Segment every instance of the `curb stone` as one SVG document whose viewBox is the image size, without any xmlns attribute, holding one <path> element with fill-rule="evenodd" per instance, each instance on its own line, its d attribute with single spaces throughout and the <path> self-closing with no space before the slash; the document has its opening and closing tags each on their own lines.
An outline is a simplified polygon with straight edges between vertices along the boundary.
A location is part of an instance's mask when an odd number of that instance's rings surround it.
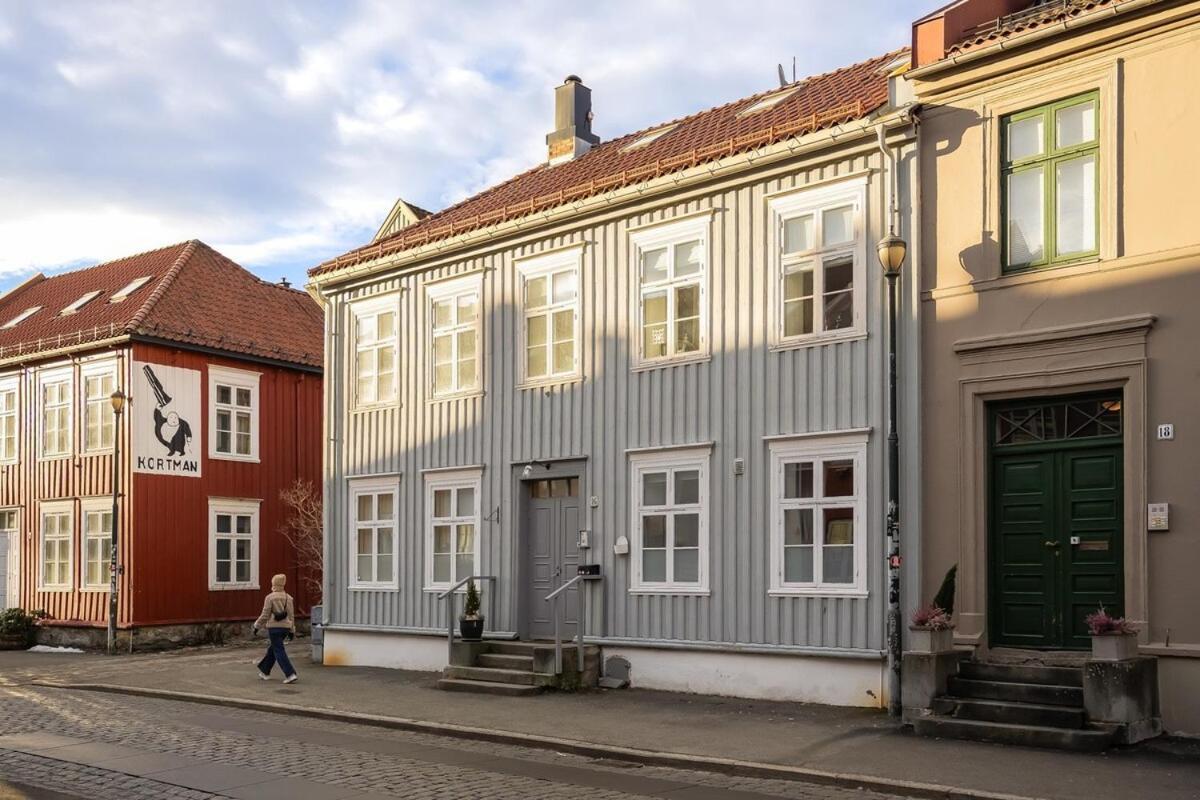
<svg viewBox="0 0 1200 800">
<path fill-rule="evenodd" d="M 290 705 L 268 701 L 234 698 L 177 691 L 94 683 L 64 683 L 33 680 L 29 685 L 44 688 L 108 693 L 196 703 L 429 734 L 447 737 L 527 747 L 588 757 L 609 759 L 663 767 L 711 772 L 747 777 L 790 781 L 891 793 L 927 800 L 1046 800 L 1040 798 L 858 774 L 699 755 L 661 752 L 555 737 L 339 710 Z"/>
</svg>

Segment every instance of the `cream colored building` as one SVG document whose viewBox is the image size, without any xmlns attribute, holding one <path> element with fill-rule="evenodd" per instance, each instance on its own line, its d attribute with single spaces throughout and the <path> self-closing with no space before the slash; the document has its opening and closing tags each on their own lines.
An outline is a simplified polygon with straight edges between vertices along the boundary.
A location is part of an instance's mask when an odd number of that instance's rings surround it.
<svg viewBox="0 0 1200 800">
<path fill-rule="evenodd" d="M 919 226 L 923 494 L 922 596 L 929 598 L 949 565 L 959 564 L 956 644 L 976 646 L 978 655 L 1008 649 L 1059 651 L 1088 647 L 1082 616 L 1101 604 L 1140 623 L 1141 654 L 1158 656 L 1163 723 L 1170 731 L 1200 733 L 1200 579 L 1200 312 L 1200 160 L 1195 151 L 1200 122 L 1200 2 L 1117 0 L 1082 2 L 974 2 L 963 0 L 914 24 L 914 68 L 908 73 L 919 107 L 921 222 Z"/>
</svg>

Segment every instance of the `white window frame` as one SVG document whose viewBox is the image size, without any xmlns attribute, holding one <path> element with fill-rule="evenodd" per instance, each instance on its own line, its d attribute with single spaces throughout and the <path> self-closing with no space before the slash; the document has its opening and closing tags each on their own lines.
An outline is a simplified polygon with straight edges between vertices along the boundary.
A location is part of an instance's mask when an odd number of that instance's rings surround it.
<svg viewBox="0 0 1200 800">
<path fill-rule="evenodd" d="M 88 583 L 88 568 L 90 559 L 88 544 L 91 539 L 101 540 L 100 551 L 104 572 L 111 563 L 110 558 L 104 558 L 104 543 L 111 545 L 111 526 L 108 534 L 89 535 L 88 527 L 89 515 L 112 516 L 112 499 L 108 497 L 97 497 L 95 498 L 85 498 L 80 501 L 80 534 L 81 552 L 79 578 L 79 584 L 82 591 L 109 591 L 111 581 L 107 578 L 97 583 Z"/>
<path fill-rule="evenodd" d="M 0 511 L 0 522 L 7 517 L 11 517 L 11 526 L 0 525 L 0 534 L 5 534 L 8 551 L 8 566 L 6 579 L 7 597 L 0 598 L 4 604 L 4 608 L 11 608 L 20 606 L 20 597 L 19 586 L 21 571 L 20 564 L 21 550 L 21 509 L 17 507 L 2 507 Z"/>
<path fill-rule="evenodd" d="M 517 355 L 522 386 L 539 386 L 576 380 L 582 375 L 581 339 L 582 245 L 569 249 L 521 260 L 516 264 L 520 280 L 518 290 L 521 309 L 519 339 L 521 346 Z M 553 314 L 570 309 L 574 315 L 572 337 L 574 358 L 570 370 L 553 371 Z M 547 320 L 547 338 L 545 346 L 547 370 L 544 375 L 532 377 L 528 374 L 528 326 L 530 318 L 544 316 Z M 553 301 L 553 276 L 573 271 L 575 280 L 575 296 L 571 301 Z M 543 305 L 531 308 L 527 302 L 527 283 L 538 278 L 546 279 L 547 299 Z"/>
<path fill-rule="evenodd" d="M 429 396 L 432 401 L 483 394 L 482 386 L 484 357 L 483 324 L 484 309 L 481 273 L 426 285 L 426 331 L 428 336 L 426 350 Z M 455 325 L 439 330 L 441 334 L 450 333 L 452 342 L 453 388 L 442 392 L 436 391 L 434 381 L 434 339 L 435 333 L 434 304 L 446 300 L 451 300 L 456 314 Z M 463 388 L 459 381 L 458 333 L 473 329 L 475 333 L 475 380 L 473 386 Z M 476 297 L 476 315 L 473 323 L 457 324 L 457 299 L 472 294 Z"/>
<path fill-rule="evenodd" d="M 82 411 L 81 418 L 81 439 L 80 444 L 81 452 L 87 454 L 103 453 L 113 451 L 114 443 L 110 440 L 107 445 L 102 444 L 93 448 L 88 445 L 89 420 L 93 412 L 100 414 L 100 429 L 102 433 L 105 420 L 109 423 L 110 436 L 115 438 L 116 428 L 111 402 L 111 391 L 100 398 L 89 399 L 87 395 L 89 379 L 111 377 L 114 391 L 118 388 L 117 366 L 115 360 L 85 364 L 80 370 L 79 393 L 79 404 Z"/>
<path fill-rule="evenodd" d="M 254 499 L 238 499 L 209 497 L 208 502 L 208 587 L 209 591 L 235 591 L 259 589 L 260 517 L 261 501 Z M 227 538 L 234 540 L 241 538 L 250 538 L 250 580 L 245 582 L 236 582 L 236 546 L 231 543 L 231 582 L 217 582 L 217 538 Z M 231 520 L 231 533 L 227 535 L 217 535 L 217 517 L 220 513 L 234 516 L 249 515 L 251 530 L 249 536 L 236 534 L 236 519 Z"/>
<path fill-rule="evenodd" d="M 778 347 L 803 346 L 866 336 L 867 244 L 867 176 L 853 178 L 774 196 L 769 202 L 771 224 L 769 245 L 773 263 L 770 296 L 772 325 L 771 329 L 772 345 Z M 853 206 L 854 235 L 851 241 L 826 248 L 820 245 L 812 250 L 788 255 L 784 254 L 784 227 L 785 221 L 811 214 L 814 219 L 814 240 L 823 242 L 823 211 L 847 205 Z M 852 323 L 849 327 L 824 330 L 824 262 L 846 255 L 853 256 Z M 813 270 L 813 332 L 784 336 L 784 282 L 787 275 L 806 264 Z"/>
<path fill-rule="evenodd" d="M 866 522 L 867 498 L 866 494 L 867 434 L 854 433 L 796 440 L 770 442 L 770 596 L 868 597 L 867 580 L 867 553 L 869 538 Z M 821 579 L 824 531 L 819 522 L 821 510 L 828 507 L 852 507 L 854 512 L 854 582 L 849 584 L 826 584 Z M 814 508 L 813 581 L 804 583 L 784 582 L 784 509 L 809 508 Z M 854 464 L 854 495 L 849 497 L 824 498 L 823 493 L 823 462 L 850 459 Z M 813 498 L 784 499 L 785 464 L 797 461 L 813 461 Z"/>
<path fill-rule="evenodd" d="M 42 306 L 34 306 L 24 310 L 6 322 L 0 325 L 0 329 L 11 329 L 31 317 L 42 309 Z"/>
<path fill-rule="evenodd" d="M 708 359 L 710 355 L 709 316 L 709 289 L 711 266 L 711 211 L 663 224 L 637 230 L 630 233 L 631 255 L 632 312 L 634 344 L 632 348 L 634 368 L 651 368 Z M 699 285 L 699 345 L 696 350 L 682 353 L 676 352 L 676 337 L 675 288 L 692 283 Z M 666 331 L 668 338 L 668 353 L 663 356 L 647 357 L 644 351 L 644 297 L 648 294 L 665 290 L 667 297 Z M 698 239 L 703 261 L 698 273 L 681 277 L 674 276 L 674 247 Z M 642 253 L 666 247 L 668 251 L 667 262 L 670 277 L 649 285 L 642 285 Z"/>
<path fill-rule="evenodd" d="M 40 459 L 47 460 L 73 457 L 74 451 L 74 378 L 72 366 L 65 366 L 39 371 L 36 384 L 37 432 L 37 451 Z M 66 412 L 65 416 L 67 447 L 65 451 L 55 451 L 47 452 L 45 445 L 46 421 L 45 388 L 48 384 L 66 383 Z"/>
<path fill-rule="evenodd" d="M 400 307 L 398 293 L 386 295 L 355 301 L 351 304 L 350 333 L 354 340 L 353 359 L 350 371 L 349 390 L 351 394 L 351 407 L 356 410 L 394 406 L 399 403 Z M 365 398 L 358 395 L 358 359 L 365 353 L 371 353 L 375 369 L 372 375 L 375 385 L 374 397 Z M 391 348 L 393 356 L 393 367 L 392 384 L 389 392 L 381 392 L 383 387 L 379 381 L 378 362 L 379 351 Z M 395 316 L 394 332 L 391 338 L 378 338 L 378 316 L 391 313 Z M 375 338 L 365 341 L 360 340 L 358 330 L 360 321 L 369 318 L 374 318 Z"/>
<path fill-rule="evenodd" d="M 466 576 L 457 575 L 456 550 L 451 551 L 451 576 L 449 581 L 435 581 L 434 576 L 434 522 L 452 525 L 452 547 L 457 540 L 455 527 L 462 524 L 474 524 L 473 561 L 475 574 L 481 574 L 481 499 L 482 471 L 473 469 L 441 472 L 425 475 L 424 525 L 423 536 L 425 558 L 425 591 L 444 591 Z M 434 518 L 434 491 L 450 489 L 457 513 L 457 489 L 470 488 L 474 490 L 474 514 Z"/>
<path fill-rule="evenodd" d="M 111 296 L 108 302 L 113 304 L 122 302 L 152 279 L 153 276 L 146 276 L 135 278 Z"/>
<path fill-rule="evenodd" d="M 348 482 L 348 543 L 347 554 L 349 576 L 348 588 L 352 590 L 388 590 L 395 591 L 399 589 L 399 561 L 400 539 L 399 523 L 401 498 L 399 476 L 393 477 L 350 478 Z M 374 531 L 372 557 L 378 559 L 378 528 L 388 520 L 376 519 L 374 524 L 363 526 L 357 518 L 357 506 L 359 497 L 365 495 L 376 495 L 389 491 L 394 496 L 391 523 L 393 541 L 392 551 L 392 581 L 362 580 L 358 573 L 357 531 L 359 527 L 371 527 Z"/>
<path fill-rule="evenodd" d="M 68 316 L 77 312 L 101 294 L 101 290 L 94 290 L 86 293 L 61 310 L 58 316 Z"/>
<path fill-rule="evenodd" d="M 74 509 L 74 501 L 65 501 L 45 502 L 40 504 L 38 510 L 37 573 L 37 588 L 41 591 L 72 591 L 74 583 L 74 559 L 75 551 L 74 544 L 76 523 Z M 67 541 L 67 581 L 60 583 L 45 583 L 45 518 L 50 515 L 67 517 L 69 528 L 65 537 L 60 533 L 53 538 Z"/>
<path fill-rule="evenodd" d="M 19 377 L 14 375 L 0 378 L 0 399 L 10 394 L 12 398 L 12 409 L 5 412 L 0 404 L 0 464 L 7 464 L 16 463 L 20 456 L 21 436 L 21 402 L 20 381 Z M 5 432 L 11 427 L 10 433 Z"/>
<path fill-rule="evenodd" d="M 630 454 L 630 540 L 630 594 L 645 594 L 709 595 L 709 519 L 711 503 L 710 464 L 712 450 L 708 447 L 696 447 Z M 643 577 L 643 541 L 642 518 L 646 513 L 665 513 L 671 521 L 675 513 L 698 513 L 698 581 L 694 583 L 680 583 L 669 580 L 673 577 L 673 520 L 667 524 L 667 582 L 648 582 Z M 696 468 L 699 472 L 699 504 L 672 505 L 674 490 L 673 472 Z M 642 477 L 647 472 L 668 471 L 667 488 L 667 506 L 643 506 Z"/>
<path fill-rule="evenodd" d="M 261 373 L 208 364 L 208 424 L 209 436 L 208 456 L 213 459 L 259 463 L 260 459 L 260 387 Z M 250 426 L 250 454 L 240 454 L 236 452 L 236 421 L 238 413 L 245 412 L 245 407 L 235 404 L 237 389 L 249 390 L 251 404 L 249 408 Z M 218 429 L 217 422 L 218 412 L 223 410 L 230 412 L 230 444 L 233 452 L 222 452 L 218 450 Z M 228 386 L 231 390 L 231 403 L 218 403 L 218 386 Z"/>
</svg>

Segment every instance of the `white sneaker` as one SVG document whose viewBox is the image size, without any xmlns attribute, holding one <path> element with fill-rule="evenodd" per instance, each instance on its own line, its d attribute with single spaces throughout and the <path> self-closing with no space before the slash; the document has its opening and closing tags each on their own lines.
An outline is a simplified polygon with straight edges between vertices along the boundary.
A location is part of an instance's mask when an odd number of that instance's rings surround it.
<svg viewBox="0 0 1200 800">
<path fill-rule="evenodd" d="M 258 670 L 258 675 L 261 680 L 265 681 L 269 681 L 270 679 L 269 675 L 265 674 L 260 670 Z"/>
<path fill-rule="evenodd" d="M 293 675 L 286 677 L 283 682 L 285 684 L 290 684 L 296 682 L 298 679 L 298 674 L 293 674 Z"/>
</svg>

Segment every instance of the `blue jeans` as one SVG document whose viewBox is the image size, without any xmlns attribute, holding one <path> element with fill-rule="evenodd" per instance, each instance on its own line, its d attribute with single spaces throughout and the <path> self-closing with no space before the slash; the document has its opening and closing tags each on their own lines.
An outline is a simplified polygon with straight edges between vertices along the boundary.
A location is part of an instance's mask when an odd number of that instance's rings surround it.
<svg viewBox="0 0 1200 800">
<path fill-rule="evenodd" d="M 266 654 L 258 665 L 258 669 L 264 674 L 269 675 L 277 662 L 286 678 L 294 675 L 295 671 L 285 649 L 284 639 L 288 632 L 286 629 L 274 628 L 268 630 L 269 642 Z"/>
</svg>

